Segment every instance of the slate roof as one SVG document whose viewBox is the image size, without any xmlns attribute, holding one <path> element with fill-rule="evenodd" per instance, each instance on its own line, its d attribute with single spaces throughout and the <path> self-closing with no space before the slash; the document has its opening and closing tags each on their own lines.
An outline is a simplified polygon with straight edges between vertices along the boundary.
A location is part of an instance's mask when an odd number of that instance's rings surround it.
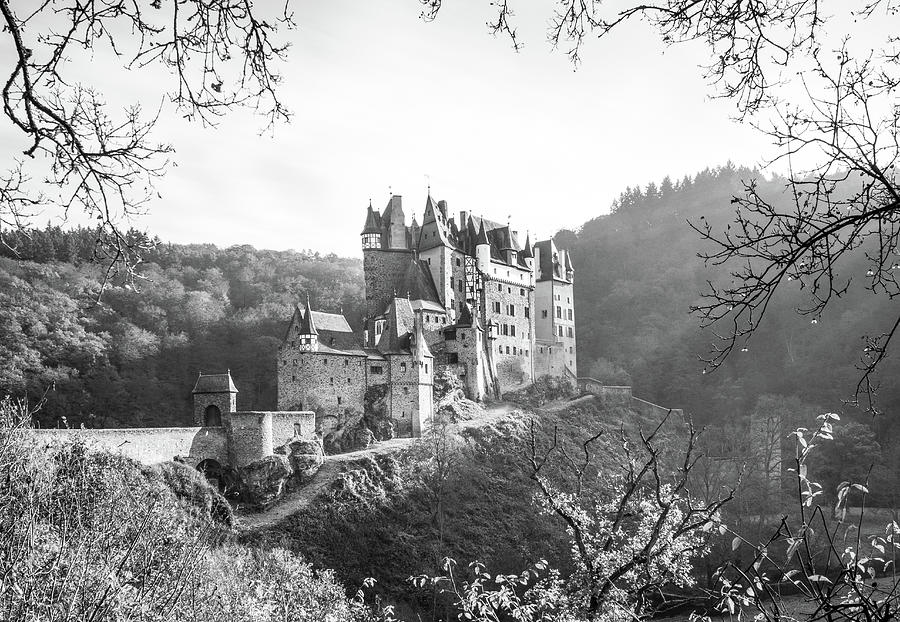
<svg viewBox="0 0 900 622">
<path fill-rule="evenodd" d="M 206 374 L 200 373 L 192 393 L 194 394 L 201 393 L 221 393 L 226 392 L 237 393 L 238 391 L 234 384 L 229 371 L 223 374 Z"/>
<path fill-rule="evenodd" d="M 366 220 L 361 235 L 376 233 L 380 233 L 381 229 L 380 215 L 377 214 L 373 209 L 370 201 L 367 211 Z"/>
<path fill-rule="evenodd" d="M 362 336 L 352 332 L 340 331 L 320 330 L 318 334 L 318 340 L 319 344 L 318 353 L 326 353 L 355 356 L 365 356 L 366 354 L 363 348 L 362 341 Z"/>
</svg>

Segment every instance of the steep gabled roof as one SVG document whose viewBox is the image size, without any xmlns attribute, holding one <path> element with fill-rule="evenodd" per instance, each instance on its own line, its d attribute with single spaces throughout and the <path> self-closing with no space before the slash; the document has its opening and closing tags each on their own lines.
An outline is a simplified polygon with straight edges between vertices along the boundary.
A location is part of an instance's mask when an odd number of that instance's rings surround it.
<svg viewBox="0 0 900 622">
<path fill-rule="evenodd" d="M 440 212 L 438 206 L 429 195 L 427 198 L 425 208 L 422 224 L 420 228 L 419 239 L 416 241 L 418 250 L 425 251 L 442 245 L 450 246 L 442 212 Z M 427 238 L 423 237 L 429 233 L 434 233 Z"/>
<path fill-rule="evenodd" d="M 206 374 L 200 373 L 192 393 L 194 394 L 203 393 L 237 393 L 238 391 L 233 382 L 229 371 L 223 374 Z"/>
<path fill-rule="evenodd" d="M 428 301 L 440 304 L 441 302 L 439 294 L 427 262 L 411 258 L 406 271 L 402 279 L 398 284 L 397 295 L 407 295 L 410 300 L 417 300 Z"/>
<path fill-rule="evenodd" d="M 405 298 L 394 297 L 385 312 L 387 325 L 376 346 L 378 350 L 384 354 L 410 353 L 410 338 L 414 329 L 414 313 L 409 300 Z"/>
<path fill-rule="evenodd" d="M 485 228 L 484 222 L 482 219 L 480 226 L 480 228 L 476 237 L 475 244 L 477 245 L 490 244 Z"/>
<path fill-rule="evenodd" d="M 363 349 L 362 336 L 352 332 L 345 331 L 319 330 L 317 338 L 319 344 L 318 353 L 329 353 L 356 356 L 364 356 L 365 353 Z"/>
</svg>

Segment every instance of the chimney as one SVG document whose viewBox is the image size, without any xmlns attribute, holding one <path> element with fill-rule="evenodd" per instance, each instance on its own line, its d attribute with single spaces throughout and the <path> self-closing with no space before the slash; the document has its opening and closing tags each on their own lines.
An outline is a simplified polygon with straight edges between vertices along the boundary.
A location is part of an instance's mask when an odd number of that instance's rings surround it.
<svg viewBox="0 0 900 622">
<path fill-rule="evenodd" d="M 468 217 L 468 214 L 466 210 L 461 210 L 459 213 L 460 230 L 462 231 L 466 226 L 467 221 Z"/>
<path fill-rule="evenodd" d="M 444 200 L 438 200 L 438 207 L 442 214 L 445 222 L 447 220 L 448 208 L 447 202 Z"/>
</svg>

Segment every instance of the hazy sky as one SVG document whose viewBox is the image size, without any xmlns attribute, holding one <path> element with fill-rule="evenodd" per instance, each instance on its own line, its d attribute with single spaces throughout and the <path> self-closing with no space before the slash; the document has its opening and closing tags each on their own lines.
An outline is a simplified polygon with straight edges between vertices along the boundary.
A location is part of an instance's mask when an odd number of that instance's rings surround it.
<svg viewBox="0 0 900 622">
<path fill-rule="evenodd" d="M 173 143 L 177 165 L 157 186 L 162 197 L 136 225 L 171 242 L 250 243 L 260 248 L 317 250 L 357 256 L 367 201 L 382 209 L 391 191 L 403 195 L 405 212 L 421 215 L 429 179 L 434 197 L 447 200 L 454 214 L 461 208 L 502 222 L 511 215 L 516 226 L 544 237 L 608 211 L 610 203 L 627 186 L 683 176 L 728 161 L 754 166 L 768 151 L 767 141 L 752 129 L 728 119 L 733 110 L 727 101 L 711 100 L 698 65 L 705 61 L 703 46 L 663 47 L 649 28 L 638 22 L 606 41 L 590 43 L 576 72 L 563 52 L 550 49 L 544 34 L 552 2 L 519 2 L 517 20 L 524 49 L 516 54 L 507 39 L 490 37 L 484 22 L 491 16 L 489 2 L 445 2 L 436 22 L 422 22 L 418 3 L 408 0 L 294 2 L 299 29 L 289 34 L 293 44 L 281 96 L 295 116 L 290 124 L 277 127 L 274 134 L 259 135 L 262 122 L 243 112 L 226 117 L 216 130 L 186 123 L 170 108 L 165 108 L 157 130 L 159 139 Z M 161 96 L 155 81 L 141 74 L 116 78 L 113 101 L 139 100 L 155 107 Z M 21 138 L 4 125 L 0 130 L 4 154 L 19 148 Z M 103 64 L 90 68 L 99 76 Z"/>
</svg>

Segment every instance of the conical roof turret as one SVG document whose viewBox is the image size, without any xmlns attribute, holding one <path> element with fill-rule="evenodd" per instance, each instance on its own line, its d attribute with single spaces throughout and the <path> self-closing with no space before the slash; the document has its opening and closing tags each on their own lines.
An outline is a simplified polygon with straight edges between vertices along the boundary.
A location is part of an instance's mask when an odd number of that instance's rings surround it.
<svg viewBox="0 0 900 622">
<path fill-rule="evenodd" d="M 361 235 L 376 233 L 380 233 L 381 231 L 376 215 L 372 207 L 371 200 L 367 209 L 366 220 Z"/>
<path fill-rule="evenodd" d="M 309 296 L 307 296 L 305 311 L 303 314 L 299 329 L 299 333 L 302 335 L 317 335 L 318 333 L 316 329 L 312 314 Z"/>
<path fill-rule="evenodd" d="M 521 252 L 521 256 L 526 259 L 534 257 L 532 247 L 530 241 L 530 234 L 526 236 L 525 245 Z"/>
<path fill-rule="evenodd" d="M 480 229 L 477 236 L 476 241 L 476 246 L 483 245 L 488 245 L 490 244 L 485 228 L 483 219 L 480 225 Z"/>
</svg>

